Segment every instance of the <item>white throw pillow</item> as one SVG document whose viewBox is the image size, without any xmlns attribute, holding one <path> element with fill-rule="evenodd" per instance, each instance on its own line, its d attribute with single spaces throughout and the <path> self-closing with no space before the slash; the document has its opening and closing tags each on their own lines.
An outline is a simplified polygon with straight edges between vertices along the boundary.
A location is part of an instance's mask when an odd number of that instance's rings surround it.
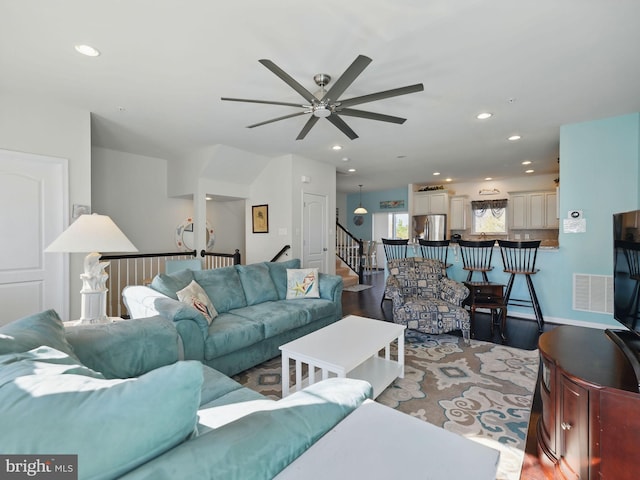
<svg viewBox="0 0 640 480">
<path fill-rule="evenodd" d="M 319 289 L 318 268 L 309 268 L 307 269 L 287 269 L 287 288 L 286 299 L 320 298 Z"/>
<path fill-rule="evenodd" d="M 182 302 L 192 306 L 202 314 L 210 325 L 215 317 L 217 317 L 218 313 L 203 288 L 194 280 L 186 287 L 177 292 L 178 299 Z"/>
</svg>

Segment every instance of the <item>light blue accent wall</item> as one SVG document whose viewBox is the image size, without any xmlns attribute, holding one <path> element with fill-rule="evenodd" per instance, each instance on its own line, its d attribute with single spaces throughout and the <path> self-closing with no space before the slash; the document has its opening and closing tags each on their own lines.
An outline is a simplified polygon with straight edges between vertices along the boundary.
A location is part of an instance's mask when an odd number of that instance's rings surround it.
<svg viewBox="0 0 640 480">
<path fill-rule="evenodd" d="M 347 224 L 343 226 L 357 238 L 364 240 L 371 240 L 372 232 L 372 214 L 382 212 L 390 213 L 399 212 L 408 212 L 408 187 L 379 191 L 362 193 L 362 206 L 368 210 L 368 214 L 364 215 L 364 223 L 360 226 L 355 225 L 353 220 L 354 216 L 353 211 L 357 208 L 360 201 L 360 194 L 356 193 L 347 195 Z M 387 201 L 395 201 L 397 200 L 404 201 L 404 207 L 392 209 L 380 209 L 380 202 Z"/>
<path fill-rule="evenodd" d="M 563 126 L 560 131 L 560 202 L 559 206 L 560 224 L 559 242 L 561 254 L 554 269 L 557 273 L 549 310 L 559 317 L 616 325 L 611 315 L 577 311 L 572 309 L 572 285 L 574 273 L 611 275 L 613 270 L 612 214 L 640 208 L 640 113 Z M 569 210 L 582 210 L 586 221 L 586 233 L 564 233 L 562 223 Z"/>
</svg>

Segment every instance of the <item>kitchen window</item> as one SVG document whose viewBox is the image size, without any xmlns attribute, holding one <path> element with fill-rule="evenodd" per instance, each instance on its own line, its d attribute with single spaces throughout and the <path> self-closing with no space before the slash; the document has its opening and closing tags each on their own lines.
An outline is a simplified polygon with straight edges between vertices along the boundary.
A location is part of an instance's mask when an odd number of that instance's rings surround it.
<svg viewBox="0 0 640 480">
<path fill-rule="evenodd" d="M 472 201 L 472 234 L 507 234 L 506 212 L 507 206 L 507 199 L 496 200 Z"/>
<path fill-rule="evenodd" d="M 389 238 L 398 239 L 409 239 L 409 217 L 408 213 L 389 213 Z"/>
</svg>

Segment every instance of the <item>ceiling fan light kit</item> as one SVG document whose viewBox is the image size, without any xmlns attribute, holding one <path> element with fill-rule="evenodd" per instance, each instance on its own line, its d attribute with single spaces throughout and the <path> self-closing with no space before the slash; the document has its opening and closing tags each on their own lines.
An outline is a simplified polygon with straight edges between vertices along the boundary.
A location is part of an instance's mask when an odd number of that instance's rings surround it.
<svg viewBox="0 0 640 480">
<path fill-rule="evenodd" d="M 301 111 L 247 126 L 251 128 L 306 114 L 312 114 L 309 118 L 295 140 L 303 140 L 320 118 L 325 118 L 349 138 L 353 140 L 359 137 L 344 121 L 340 116 L 348 116 L 399 124 L 405 123 L 405 118 L 348 108 L 352 106 L 425 90 L 422 84 L 417 84 L 341 100 L 340 97 L 370 63 L 372 59 L 360 54 L 328 90 L 324 90 L 331 80 L 331 76 L 323 73 L 317 74 L 312 78 L 321 89 L 314 94 L 309 91 L 270 60 L 264 59 L 258 61 L 286 83 L 306 100 L 306 104 L 224 97 L 220 100 L 287 106 L 301 108 Z"/>
</svg>

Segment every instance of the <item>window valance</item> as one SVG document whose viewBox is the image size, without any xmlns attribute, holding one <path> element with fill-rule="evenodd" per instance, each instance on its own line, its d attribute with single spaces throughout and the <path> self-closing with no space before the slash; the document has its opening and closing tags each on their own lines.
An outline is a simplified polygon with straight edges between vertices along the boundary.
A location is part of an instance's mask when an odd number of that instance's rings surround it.
<svg viewBox="0 0 640 480">
<path fill-rule="evenodd" d="M 493 209 L 491 210 L 497 209 L 506 208 L 508 200 L 506 199 L 497 199 L 493 200 L 485 200 L 473 201 L 471 202 L 472 210 L 480 210 Z"/>
</svg>

